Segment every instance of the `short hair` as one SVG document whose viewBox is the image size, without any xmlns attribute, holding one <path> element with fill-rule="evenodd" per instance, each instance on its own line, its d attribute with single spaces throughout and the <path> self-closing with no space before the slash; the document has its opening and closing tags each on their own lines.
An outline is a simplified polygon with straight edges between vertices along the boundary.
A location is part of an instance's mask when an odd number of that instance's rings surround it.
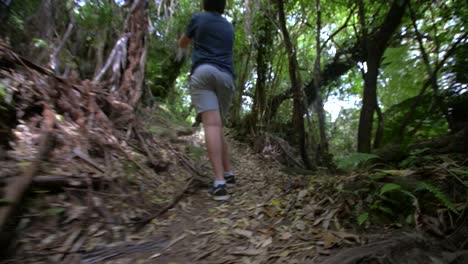
<svg viewBox="0 0 468 264">
<path fill-rule="evenodd" d="M 207 11 L 216 12 L 217 12 L 223 15 L 226 4 L 226 0 L 203 0 L 203 9 Z"/>
</svg>

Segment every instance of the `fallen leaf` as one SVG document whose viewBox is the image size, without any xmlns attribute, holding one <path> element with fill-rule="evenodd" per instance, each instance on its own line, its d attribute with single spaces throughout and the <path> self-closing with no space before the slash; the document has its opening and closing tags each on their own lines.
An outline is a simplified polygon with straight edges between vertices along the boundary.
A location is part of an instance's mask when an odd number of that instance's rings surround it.
<svg viewBox="0 0 468 264">
<path fill-rule="evenodd" d="M 292 233 L 288 232 L 284 232 L 280 234 L 279 239 L 282 240 L 287 240 L 292 237 Z"/>
<path fill-rule="evenodd" d="M 295 225 L 296 229 L 301 230 L 299 231 L 303 231 L 306 227 L 305 222 L 301 220 L 300 220 L 296 222 Z"/>
<path fill-rule="evenodd" d="M 260 247 L 266 247 L 272 244 L 273 240 L 272 241 L 272 237 L 269 237 L 261 243 Z"/>
<path fill-rule="evenodd" d="M 298 194 L 297 199 L 298 201 L 302 201 L 307 194 L 308 194 L 308 190 L 301 190 Z"/>
<path fill-rule="evenodd" d="M 74 220 L 79 219 L 82 214 L 86 211 L 87 207 L 83 206 L 72 206 L 71 209 L 66 211 L 67 218 L 66 219 L 64 222 L 66 224 L 71 222 Z"/>
<path fill-rule="evenodd" d="M 158 257 L 161 256 L 161 253 L 157 253 L 151 256 L 150 257 L 149 259 L 153 259 Z"/>
<path fill-rule="evenodd" d="M 253 234 L 253 232 L 252 231 L 239 229 L 235 228 L 233 232 L 238 235 L 243 236 L 248 238 L 252 238 Z"/>
<path fill-rule="evenodd" d="M 260 254 L 264 252 L 264 250 L 262 249 L 247 249 L 247 250 L 231 252 L 230 254 L 232 255 L 247 256 L 255 256 Z"/>
<path fill-rule="evenodd" d="M 321 236 L 322 239 L 324 243 L 324 247 L 326 248 L 329 248 L 336 244 L 340 239 L 331 232 L 325 231 L 324 231 Z"/>
</svg>

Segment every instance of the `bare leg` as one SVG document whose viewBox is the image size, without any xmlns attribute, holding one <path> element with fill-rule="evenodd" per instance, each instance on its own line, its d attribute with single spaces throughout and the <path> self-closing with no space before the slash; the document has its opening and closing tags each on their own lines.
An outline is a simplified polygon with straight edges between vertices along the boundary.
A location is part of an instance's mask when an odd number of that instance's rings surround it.
<svg viewBox="0 0 468 264">
<path fill-rule="evenodd" d="M 219 110 L 212 110 L 201 113 L 201 115 L 205 133 L 205 139 L 207 147 L 208 152 L 208 156 L 212 165 L 215 175 L 215 179 L 220 181 L 224 180 L 223 172 L 223 154 L 224 150 L 223 143 L 223 128 Z"/>
</svg>

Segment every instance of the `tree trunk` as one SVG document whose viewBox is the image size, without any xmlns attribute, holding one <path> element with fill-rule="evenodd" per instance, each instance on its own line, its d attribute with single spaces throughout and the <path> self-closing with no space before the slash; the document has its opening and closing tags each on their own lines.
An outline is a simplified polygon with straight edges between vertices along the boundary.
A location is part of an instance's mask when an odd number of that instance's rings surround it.
<svg viewBox="0 0 468 264">
<path fill-rule="evenodd" d="M 316 98 L 314 106 L 318 116 L 319 124 L 319 133 L 320 137 L 318 151 L 317 155 L 319 159 L 315 162 L 327 167 L 331 167 L 333 162 L 332 163 L 332 158 L 329 153 L 329 147 L 328 140 L 326 132 L 326 115 L 325 111 L 322 97 L 321 84 L 322 80 L 321 61 L 321 57 L 322 45 L 320 37 L 321 35 L 321 5 L 320 0 L 316 0 L 317 19 L 316 24 L 316 57 L 314 65 L 314 86 Z"/>
<path fill-rule="evenodd" d="M 130 106 L 135 107 L 139 100 L 142 94 L 147 50 L 147 33 L 148 25 L 147 6 L 145 0 L 133 0 L 131 6 L 130 15 L 125 32 L 129 34 L 127 56 L 127 66 L 124 70 L 122 78 L 122 83 L 118 92 L 118 97 L 121 101 L 129 104 Z"/>
<path fill-rule="evenodd" d="M 384 126 L 384 118 L 383 114 L 379 105 L 377 104 L 376 110 L 378 119 L 378 123 L 375 137 L 373 145 L 373 149 L 378 148 L 381 146 L 382 138 L 383 140 Z"/>
<path fill-rule="evenodd" d="M 257 79 L 256 83 L 255 94 L 253 102 L 252 112 L 250 120 L 250 126 L 255 130 L 264 125 L 264 120 L 263 116 L 265 115 L 267 98 L 266 93 L 266 87 L 268 76 L 269 59 L 271 51 L 270 46 L 272 42 L 272 26 L 270 20 L 261 17 L 259 21 L 260 25 L 260 30 L 258 30 L 258 45 L 256 62 L 256 67 Z M 265 12 L 269 12 L 266 9 Z"/>
<path fill-rule="evenodd" d="M 39 30 L 39 38 L 49 43 L 53 41 L 53 34 L 55 29 L 55 25 L 53 9 L 52 0 L 42 0 L 38 11 L 35 15 L 31 22 L 31 27 Z M 27 55 L 27 57 L 31 58 L 35 63 L 40 64 L 45 64 L 50 53 L 50 51 L 46 48 L 42 48 L 39 52 L 35 49 L 31 49 Z M 43 25 L 39 27 L 37 25 Z"/>
<path fill-rule="evenodd" d="M 284 7 L 283 0 L 277 0 L 279 19 L 280 27 L 284 40 L 286 48 L 288 54 L 289 70 L 293 95 L 293 116 L 292 118 L 297 138 L 295 143 L 298 145 L 304 165 L 308 168 L 312 168 L 312 165 L 308 156 L 307 151 L 304 122 L 304 94 L 302 88 L 302 84 L 297 60 L 296 51 L 290 38 L 286 25 Z"/>
<path fill-rule="evenodd" d="M 94 76 L 97 76 L 102 68 L 104 67 L 104 57 L 105 49 L 107 41 L 107 29 L 105 29 L 99 34 L 98 41 L 95 50 L 96 65 L 95 66 Z"/>
<path fill-rule="evenodd" d="M 368 70 L 364 77 L 364 81 L 365 83 L 364 88 L 363 103 L 362 108 L 360 114 L 359 126 L 358 131 L 358 152 L 370 153 L 371 149 L 372 130 L 373 124 L 373 117 L 375 109 L 377 105 L 377 81 L 378 73 L 380 62 L 380 58 L 374 57 L 376 53 L 369 51 L 369 59 L 367 60 L 367 64 Z"/>
<path fill-rule="evenodd" d="M 383 23 L 374 34 L 368 38 L 364 38 L 366 49 L 366 54 L 367 71 L 364 75 L 364 85 L 363 104 L 360 115 L 358 134 L 358 152 L 370 153 L 371 148 L 373 121 L 373 116 L 377 106 L 377 80 L 381 61 L 390 39 L 400 24 L 406 10 L 407 0 L 399 1 L 400 0 L 395 0 L 392 5 Z M 362 19 L 364 19 L 364 10 L 360 11 Z"/>
</svg>

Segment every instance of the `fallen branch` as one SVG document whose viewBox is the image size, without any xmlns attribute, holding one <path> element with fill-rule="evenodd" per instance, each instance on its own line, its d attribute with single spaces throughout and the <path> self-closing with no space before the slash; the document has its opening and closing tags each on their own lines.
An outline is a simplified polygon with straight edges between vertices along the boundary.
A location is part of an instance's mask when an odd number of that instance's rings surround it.
<svg viewBox="0 0 468 264">
<path fill-rule="evenodd" d="M 194 178 L 199 182 L 205 185 L 210 185 L 210 180 L 203 174 L 199 172 L 200 171 L 196 169 L 191 162 L 189 162 L 185 155 L 181 154 L 174 149 L 169 143 L 168 145 L 169 149 L 181 160 L 183 165 L 188 169 L 194 173 Z"/>
<path fill-rule="evenodd" d="M 145 219 L 131 223 L 132 224 L 139 225 L 139 229 L 143 227 L 154 219 L 162 215 L 175 206 L 182 198 L 183 197 L 190 187 L 195 177 L 191 177 L 187 182 L 186 184 L 180 193 L 174 197 L 172 201 L 156 213 L 150 216 Z"/>
<path fill-rule="evenodd" d="M 106 172 L 96 164 L 89 156 L 84 153 L 79 149 L 78 148 L 74 148 L 73 150 L 73 154 L 77 157 L 78 157 L 99 171 L 99 172 L 104 173 Z"/>
</svg>

